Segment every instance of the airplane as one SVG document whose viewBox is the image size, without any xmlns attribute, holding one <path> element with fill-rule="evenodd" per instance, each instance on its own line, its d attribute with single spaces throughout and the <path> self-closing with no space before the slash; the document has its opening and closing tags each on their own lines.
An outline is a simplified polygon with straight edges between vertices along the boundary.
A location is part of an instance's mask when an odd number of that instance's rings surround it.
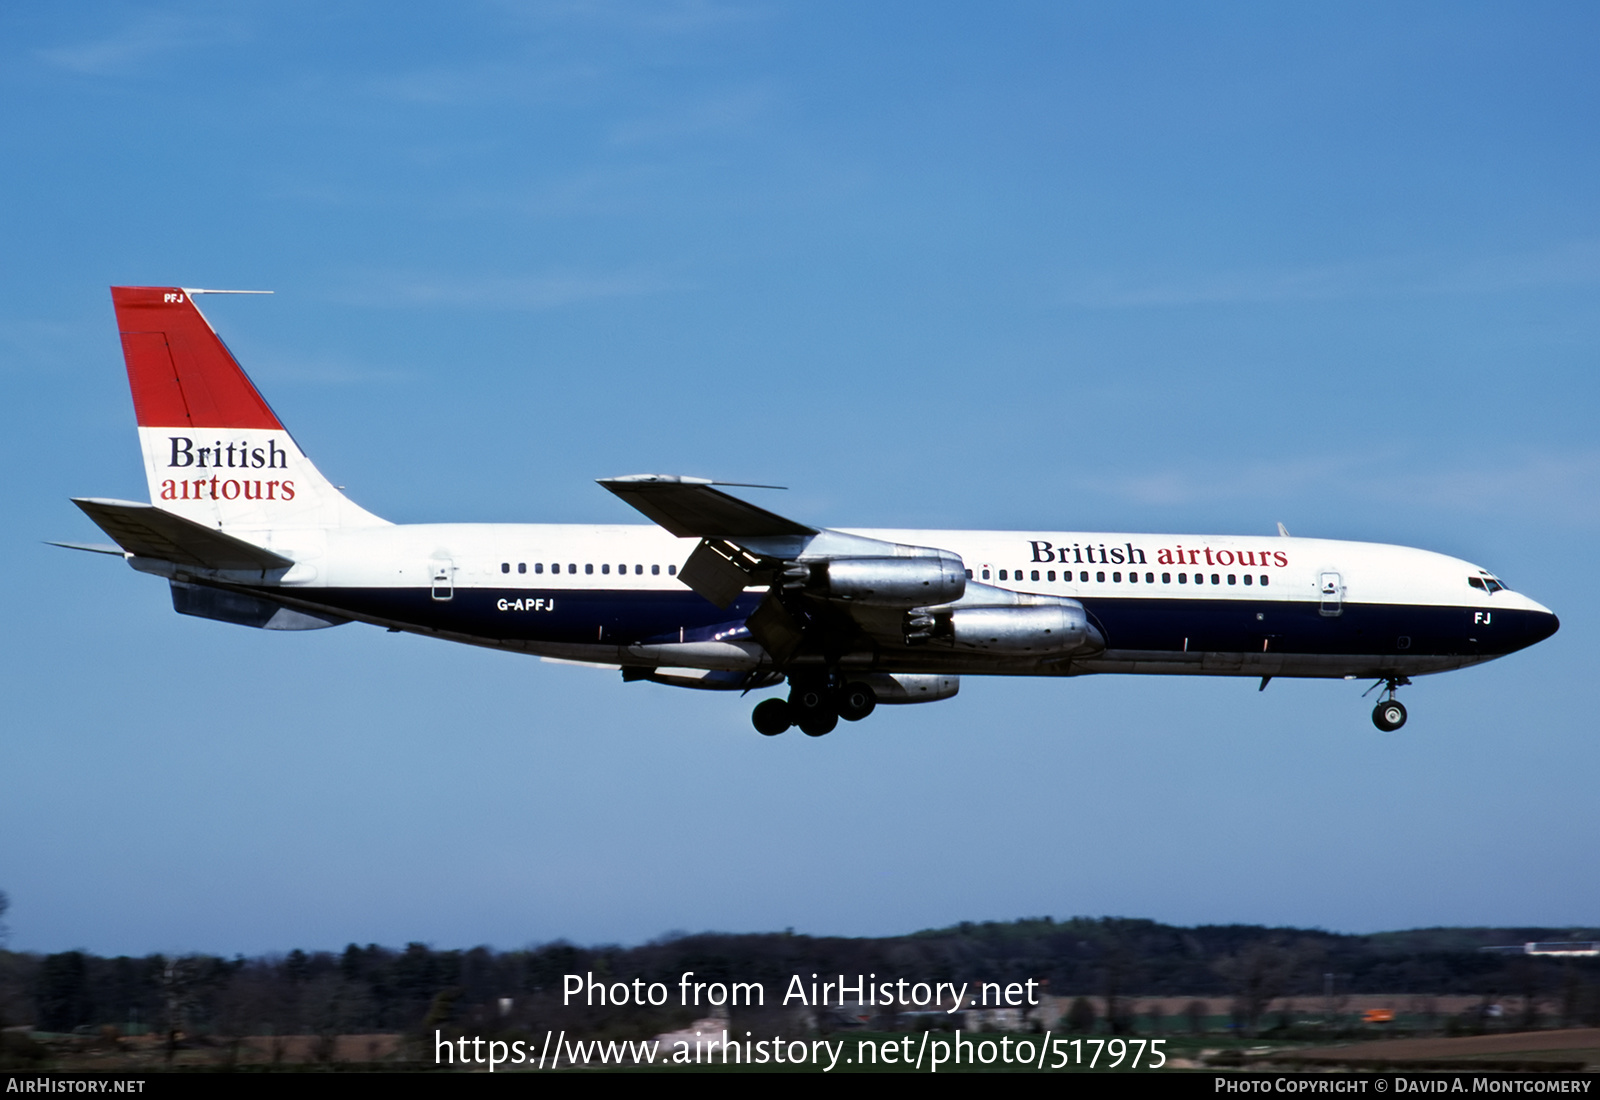
<svg viewBox="0 0 1600 1100">
<path fill-rule="evenodd" d="M 111 288 L 152 500 L 74 499 L 116 545 L 55 544 L 121 555 L 134 570 L 168 579 L 178 613 L 269 630 L 319 629 L 356 621 L 402 632 L 620 670 L 623 680 L 738 692 L 789 686 L 754 706 L 752 724 L 769 737 L 795 727 L 814 738 L 866 717 L 880 704 L 919 704 L 954 697 L 962 675 L 1069 676 L 1109 673 L 1251 677 L 1365 679 L 1384 689 L 1371 718 L 1380 731 L 1398 730 L 1408 717 L 1394 693 L 1413 677 L 1476 665 L 1533 645 L 1559 629 L 1555 614 L 1475 564 L 1433 552 L 1391 545 L 1291 537 L 1281 523 L 1273 537 L 1090 533 L 1052 527 L 1026 531 L 830 529 L 783 517 L 721 490 L 749 486 L 675 474 L 600 478 L 599 484 L 645 516 L 652 525 L 392 524 L 355 504 L 311 463 L 196 306 L 197 294 L 236 292 L 164 287 Z"/>
</svg>

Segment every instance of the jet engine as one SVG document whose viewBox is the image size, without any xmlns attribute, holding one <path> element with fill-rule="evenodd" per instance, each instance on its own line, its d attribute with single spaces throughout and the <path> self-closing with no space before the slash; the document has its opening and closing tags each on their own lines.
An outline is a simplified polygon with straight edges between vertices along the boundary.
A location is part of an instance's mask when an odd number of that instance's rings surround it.
<svg viewBox="0 0 1600 1100">
<path fill-rule="evenodd" d="M 822 597 L 878 606 L 906 608 L 947 603 L 960 599 L 966 589 L 967 578 L 963 562 L 959 556 L 940 551 L 937 556 L 837 558 L 814 562 L 799 562 L 786 571 L 786 577 L 800 582 L 806 590 Z"/>
<path fill-rule="evenodd" d="M 1089 621 L 1082 604 L 1064 599 L 1022 606 L 917 609 L 906 614 L 905 631 L 907 642 L 941 644 L 958 649 L 1007 656 L 1057 656 L 1096 651 L 1104 648 L 1104 639 Z"/>
</svg>

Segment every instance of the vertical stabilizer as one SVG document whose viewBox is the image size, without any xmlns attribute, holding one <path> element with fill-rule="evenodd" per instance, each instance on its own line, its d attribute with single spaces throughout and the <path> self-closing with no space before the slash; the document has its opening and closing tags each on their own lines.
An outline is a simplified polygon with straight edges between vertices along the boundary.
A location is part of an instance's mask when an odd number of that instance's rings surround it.
<svg viewBox="0 0 1600 1100">
<path fill-rule="evenodd" d="M 112 294 L 136 413 L 151 499 L 158 507 L 212 527 L 263 531 L 283 528 L 372 526 L 387 522 L 353 504 L 310 463 L 194 303 L 192 291 L 173 287 L 112 287 Z"/>
</svg>

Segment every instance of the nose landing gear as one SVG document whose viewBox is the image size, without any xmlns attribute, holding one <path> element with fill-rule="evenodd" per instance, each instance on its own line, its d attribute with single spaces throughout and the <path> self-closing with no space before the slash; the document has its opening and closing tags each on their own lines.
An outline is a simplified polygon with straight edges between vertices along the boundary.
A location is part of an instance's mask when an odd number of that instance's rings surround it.
<svg viewBox="0 0 1600 1100">
<path fill-rule="evenodd" d="M 1390 699 L 1378 704 L 1374 709 L 1372 719 L 1375 726 L 1381 731 L 1390 732 L 1397 730 L 1403 726 L 1407 719 L 1406 709 L 1398 700 Z"/>
<path fill-rule="evenodd" d="M 1377 729 L 1386 732 L 1393 732 L 1403 727 L 1407 719 L 1407 709 L 1393 696 L 1398 687 L 1410 685 L 1410 680 L 1405 677 L 1392 677 L 1378 682 L 1386 686 L 1386 698 L 1379 702 L 1373 711 L 1372 720 Z"/>
</svg>

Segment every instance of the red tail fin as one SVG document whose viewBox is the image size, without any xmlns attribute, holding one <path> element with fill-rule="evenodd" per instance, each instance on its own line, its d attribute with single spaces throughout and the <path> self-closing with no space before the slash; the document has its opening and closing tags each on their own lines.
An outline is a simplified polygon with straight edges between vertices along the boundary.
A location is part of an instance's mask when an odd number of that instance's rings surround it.
<svg viewBox="0 0 1600 1100">
<path fill-rule="evenodd" d="M 142 427 L 177 427 L 255 429 L 282 429 L 280 422 L 193 302 L 187 290 L 169 287 L 113 287 L 111 291 L 125 356 L 138 424 Z"/>
</svg>

